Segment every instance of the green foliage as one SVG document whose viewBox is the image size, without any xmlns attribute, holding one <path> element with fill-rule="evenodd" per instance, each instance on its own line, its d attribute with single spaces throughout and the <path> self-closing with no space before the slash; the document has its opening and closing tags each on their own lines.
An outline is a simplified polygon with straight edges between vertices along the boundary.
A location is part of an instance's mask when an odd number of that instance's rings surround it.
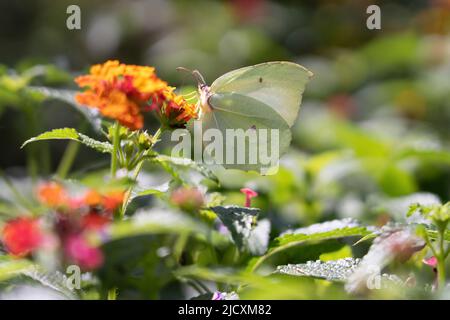
<svg viewBox="0 0 450 320">
<path fill-rule="evenodd" d="M 20 259 L 20 260 L 16 259 L 12 259 L 4 255 L 0 255 L 0 281 L 4 281 L 17 276 L 24 272 L 33 268 L 33 264 L 29 261 Z"/>
<path fill-rule="evenodd" d="M 211 209 L 228 229 L 230 232 L 234 242 L 240 251 L 248 251 L 252 254 L 257 255 L 261 255 L 265 253 L 268 244 L 270 229 L 270 222 L 266 221 L 262 221 L 256 222 L 256 218 L 258 215 L 260 210 L 255 208 L 249 208 L 234 206 L 216 206 L 211 208 Z"/>
<path fill-rule="evenodd" d="M 279 2 L 268 15 L 261 0 L 249 6 L 242 2 L 198 1 L 136 2 L 130 11 L 120 5 L 108 10 L 94 1 L 85 4 L 94 21 L 116 21 L 113 42 L 99 48 L 85 27 L 68 41 L 54 41 L 68 36 L 60 24 L 60 10 L 45 0 L 37 11 L 32 5 L 1 13 L 21 26 L 14 37 L 3 37 L 0 71 L 0 127 L 3 135 L 0 180 L 0 299 L 15 294 L 18 287 L 41 287 L 64 299 L 210 299 L 219 291 L 228 299 L 448 299 L 450 242 L 450 130 L 449 37 L 443 6 L 414 1 L 393 6 L 395 14 L 382 16 L 382 33 L 360 27 L 367 15 L 357 2 L 345 1 L 334 7 L 319 1 L 303 4 L 299 1 Z M 133 131 L 103 118 L 98 109 L 77 103 L 74 77 L 88 70 L 87 57 L 106 55 L 136 64 L 157 66 L 157 73 L 191 103 L 200 102 L 195 81 L 176 71 L 176 66 L 197 67 L 202 73 L 213 94 L 204 98 L 215 108 L 204 117 L 209 128 L 280 128 L 282 157 L 276 174 L 263 176 L 258 173 L 208 166 L 190 159 L 170 157 L 172 143 L 148 107 L 140 104 L 145 128 Z M 67 289 L 65 267 L 71 263 L 63 239 L 72 207 L 82 206 L 71 226 L 78 235 L 90 217 L 107 223 L 86 231 L 86 245 L 98 250 L 103 260 L 95 269 L 83 272 L 80 291 Z M 22 257 L 10 256 L 2 228 L 19 216 L 37 220 L 52 244 Z M 40 200 L 39 187 L 50 179 L 63 186 L 71 201 L 49 205 Z M 315 73 L 303 92 L 309 73 L 293 64 L 265 64 L 242 69 L 237 68 L 273 60 L 297 61 Z M 123 203 L 110 213 L 102 212 L 102 202 L 114 204 L 106 195 L 110 192 L 124 193 Z M 240 188 L 251 188 L 258 192 L 250 208 L 240 206 L 246 202 Z M 159 18 L 147 23 L 135 14 L 155 8 Z M 91 205 L 86 205 L 86 191 L 95 191 Z M 74 73 L 46 63 L 49 61 L 72 68 Z M 50 140 L 69 140 L 66 147 Z M 81 144 L 97 152 L 82 152 Z M 32 48 L 30 57 L 19 47 Z M 186 209 L 189 202 L 196 202 L 195 209 Z M 237 164 L 234 169 L 256 169 Z M 22 17 L 32 18 L 33 23 L 23 23 Z M 349 12 L 361 16 L 348 19 Z M 126 93 L 134 100 L 132 89 Z M 91 29 L 100 34 L 102 28 Z"/>
<path fill-rule="evenodd" d="M 344 259 L 336 260 L 332 260 L 324 262 L 318 261 L 309 261 L 304 264 L 278 266 L 276 272 L 279 273 L 297 276 L 306 276 L 324 279 L 331 281 L 346 281 L 349 276 L 353 273 L 360 262 L 360 259 L 346 258 Z"/>
<path fill-rule="evenodd" d="M 259 258 L 255 258 L 249 263 L 249 267 L 252 271 L 256 270 L 271 256 L 293 247 L 301 245 L 308 245 L 308 243 L 312 243 L 320 241 L 351 237 L 360 237 L 368 235 L 370 233 L 366 227 L 361 227 L 346 227 L 323 232 L 319 232 L 310 234 L 287 234 L 276 238 L 270 243 L 268 251 L 265 255 Z"/>
<path fill-rule="evenodd" d="M 29 139 L 22 144 L 22 148 L 28 144 L 32 142 L 40 141 L 45 140 L 73 140 L 82 143 L 84 145 L 102 153 L 112 153 L 112 145 L 107 142 L 101 142 L 91 138 L 83 134 L 79 133 L 73 128 L 62 128 L 60 129 L 55 129 L 41 134 L 35 137 Z"/>
<path fill-rule="evenodd" d="M 407 216 L 410 216 L 417 211 L 424 217 L 433 221 L 436 225 L 448 223 L 450 219 L 450 202 L 445 203 L 447 204 L 441 205 L 434 205 L 424 206 L 417 203 L 411 205 L 409 211 L 407 212 Z"/>
</svg>

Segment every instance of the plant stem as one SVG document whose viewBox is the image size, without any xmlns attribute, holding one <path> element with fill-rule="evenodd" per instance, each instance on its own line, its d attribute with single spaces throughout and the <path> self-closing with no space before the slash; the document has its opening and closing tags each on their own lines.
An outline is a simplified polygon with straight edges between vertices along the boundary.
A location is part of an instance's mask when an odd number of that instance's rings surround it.
<svg viewBox="0 0 450 320">
<path fill-rule="evenodd" d="M 116 300 L 117 296 L 117 288 L 113 288 L 109 290 L 108 291 L 107 296 L 107 300 Z"/>
<path fill-rule="evenodd" d="M 135 169 L 132 177 L 133 181 L 136 181 L 140 172 L 145 161 L 145 157 L 149 154 L 153 147 L 156 142 L 145 151 L 143 153 Z M 134 187 L 130 187 L 127 192 L 121 209 L 120 212 L 120 218 L 123 218 L 131 196 L 131 193 Z M 156 141 L 160 136 L 162 132 L 162 128 L 159 128 L 155 133 L 152 138 Z"/>
<path fill-rule="evenodd" d="M 111 156 L 111 177 L 114 179 L 116 177 L 117 167 L 117 155 L 119 150 L 120 144 L 120 126 L 118 122 L 117 121 L 114 125 L 114 130 L 112 139 L 113 145 L 113 150 Z"/>
<path fill-rule="evenodd" d="M 26 137 L 34 136 L 38 132 L 36 122 L 36 118 L 33 111 L 33 106 L 26 102 L 23 109 L 27 123 L 26 130 L 27 132 Z M 28 173 L 32 178 L 32 180 L 35 180 L 38 174 L 38 170 L 37 151 L 36 146 L 31 146 L 26 150 L 27 160 L 27 167 Z"/>
<path fill-rule="evenodd" d="M 207 293 L 203 290 L 204 289 L 197 284 L 199 283 L 197 283 L 193 280 L 188 280 L 187 283 L 189 285 L 193 288 L 201 295 Z"/>
<path fill-rule="evenodd" d="M 201 288 L 207 293 L 211 293 L 211 292 L 207 286 L 203 284 L 200 280 L 194 280 L 194 279 L 191 281 L 195 281 L 197 285 Z"/>
<path fill-rule="evenodd" d="M 445 260 L 443 257 L 439 257 L 437 258 L 438 262 L 437 267 L 438 287 L 439 289 L 443 289 L 445 286 L 446 279 L 445 270 Z"/>
<path fill-rule="evenodd" d="M 189 234 L 187 233 L 183 233 L 179 235 L 175 243 L 173 251 L 174 255 L 174 257 L 177 263 L 180 263 L 181 256 L 189 238 Z"/>
<path fill-rule="evenodd" d="M 442 290 L 445 286 L 446 279 L 445 260 L 445 255 L 446 253 L 444 247 L 444 236 L 445 228 L 444 231 L 439 233 L 439 253 L 436 257 L 438 261 L 437 269 L 438 277 L 438 287 Z"/>
<path fill-rule="evenodd" d="M 72 166 L 78 152 L 80 144 L 76 141 L 70 141 L 64 152 L 63 156 L 57 169 L 57 175 L 60 179 L 64 179 L 66 177 L 70 170 Z"/>
<path fill-rule="evenodd" d="M 425 232 L 424 237 L 424 239 L 427 245 L 431 250 L 434 256 L 438 257 L 437 251 L 436 250 L 432 244 L 427 234 Z"/>
</svg>

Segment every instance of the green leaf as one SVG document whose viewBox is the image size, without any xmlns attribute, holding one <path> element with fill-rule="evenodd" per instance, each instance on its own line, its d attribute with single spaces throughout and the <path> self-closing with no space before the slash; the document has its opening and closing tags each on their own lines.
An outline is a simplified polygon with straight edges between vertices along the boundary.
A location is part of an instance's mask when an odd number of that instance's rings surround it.
<svg viewBox="0 0 450 320">
<path fill-rule="evenodd" d="M 332 260 L 324 262 L 319 260 L 315 261 L 309 261 L 304 264 L 293 264 L 278 266 L 276 272 L 295 276 L 306 276 L 324 279 L 331 281 L 345 281 L 355 270 L 361 260 L 357 258 L 343 258 L 345 259 Z"/>
<path fill-rule="evenodd" d="M 206 226 L 186 215 L 177 211 L 164 208 L 154 208 L 150 210 L 140 210 L 135 213 L 133 217 L 129 220 L 118 222 L 111 226 L 110 231 L 111 240 L 121 239 L 122 238 L 141 235 L 170 233 L 179 234 L 194 233 L 206 235 L 208 229 Z"/>
<path fill-rule="evenodd" d="M 347 227 L 321 232 L 309 234 L 286 234 L 274 239 L 269 246 L 268 252 L 262 257 L 252 259 L 248 266 L 248 270 L 254 271 L 260 267 L 267 259 L 273 255 L 298 245 L 302 245 L 313 242 L 350 237 L 360 237 L 365 236 L 371 233 L 366 227 L 360 226 L 356 226 L 354 227 Z"/>
<path fill-rule="evenodd" d="M 55 129 L 44 133 L 25 141 L 21 147 L 22 148 L 27 144 L 36 141 L 42 140 L 63 139 L 67 139 L 74 140 L 78 141 L 79 136 L 76 130 L 72 128 L 63 128 L 59 129 Z"/>
<path fill-rule="evenodd" d="M 17 276 L 24 272 L 33 268 L 32 262 L 27 260 L 21 259 L 12 259 L 7 256 L 0 256 L 0 281 L 4 281 Z"/>
<path fill-rule="evenodd" d="M 113 148 L 112 145 L 108 142 L 104 142 L 98 141 L 83 134 L 79 133 L 80 142 L 89 147 L 103 153 L 112 153 Z"/>
<path fill-rule="evenodd" d="M 439 237 L 438 231 L 429 229 L 426 230 L 428 236 L 430 239 L 431 240 L 437 240 Z M 450 230 L 446 230 L 444 234 L 444 240 L 450 242 Z"/>
<path fill-rule="evenodd" d="M 112 153 L 112 145 L 108 142 L 101 142 L 91 138 L 83 134 L 79 133 L 73 128 L 61 128 L 59 129 L 54 129 L 41 134 L 35 137 L 29 139 L 22 144 L 21 148 L 32 142 L 46 140 L 72 140 L 77 141 L 93 149 L 103 153 Z"/>
<path fill-rule="evenodd" d="M 67 285 L 67 279 L 65 275 L 58 271 L 54 272 L 43 272 L 38 266 L 28 269 L 23 272 L 24 275 L 40 283 L 45 286 L 62 294 L 69 299 L 73 300 L 76 299 L 76 295 Z"/>
<path fill-rule="evenodd" d="M 395 165 L 387 165 L 377 178 L 379 184 L 385 193 L 391 196 L 398 196 L 407 195 L 417 191 L 418 188 L 416 183 L 412 174 L 401 168 Z"/>
<path fill-rule="evenodd" d="M 265 223 L 257 233 L 251 234 L 254 229 L 257 215 L 259 214 L 260 210 L 256 208 L 251 208 L 235 206 L 216 206 L 216 207 L 209 208 L 215 213 L 230 232 L 234 242 L 241 251 L 244 251 L 251 248 L 252 251 L 258 252 L 265 251 L 262 244 L 258 244 L 259 233 L 265 233 L 270 227 L 268 229 Z"/>
<path fill-rule="evenodd" d="M 161 195 L 165 193 L 164 191 L 156 189 L 149 189 L 135 193 L 133 193 L 132 198 L 144 196 L 153 195 Z"/>
</svg>

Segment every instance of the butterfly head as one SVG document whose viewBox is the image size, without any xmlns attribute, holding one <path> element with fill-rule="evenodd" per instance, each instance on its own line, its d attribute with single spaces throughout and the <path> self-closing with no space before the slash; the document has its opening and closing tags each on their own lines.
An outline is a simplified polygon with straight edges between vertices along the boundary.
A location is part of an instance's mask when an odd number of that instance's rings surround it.
<svg viewBox="0 0 450 320">
<path fill-rule="evenodd" d="M 205 112 L 209 112 L 211 111 L 211 107 L 208 102 L 209 97 L 211 96 L 210 87 L 207 85 L 205 80 L 201 73 L 197 70 L 190 70 L 186 68 L 182 67 L 178 67 L 177 70 L 180 71 L 184 71 L 190 73 L 192 76 L 197 82 L 198 91 L 199 97 L 199 105 L 201 113 L 201 114 Z"/>
</svg>

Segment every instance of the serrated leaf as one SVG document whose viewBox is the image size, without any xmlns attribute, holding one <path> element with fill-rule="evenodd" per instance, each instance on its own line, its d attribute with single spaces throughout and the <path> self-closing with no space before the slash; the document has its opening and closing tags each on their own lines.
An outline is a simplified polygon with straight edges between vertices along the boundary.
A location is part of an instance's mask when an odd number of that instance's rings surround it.
<svg viewBox="0 0 450 320">
<path fill-rule="evenodd" d="M 22 144 L 21 148 L 22 148 L 26 145 L 32 142 L 44 140 L 65 139 L 79 141 L 79 136 L 76 130 L 72 128 L 61 128 L 59 129 L 54 129 L 50 131 L 48 131 L 37 136 L 29 139 Z"/>
<path fill-rule="evenodd" d="M 265 260 L 275 254 L 283 251 L 295 246 L 303 245 L 309 242 L 313 242 L 329 240 L 350 237 L 362 237 L 372 233 L 365 226 L 356 226 L 354 227 L 347 227 L 315 233 L 307 234 L 285 234 L 274 239 L 269 246 L 268 252 L 262 257 L 254 259 L 249 263 L 248 268 L 249 270 L 254 271 L 263 264 Z"/>
<path fill-rule="evenodd" d="M 285 274 L 296 276 L 306 276 L 324 279 L 331 281 L 345 281 L 355 270 L 361 261 L 359 258 L 349 258 L 343 258 L 345 259 L 332 260 L 324 262 L 319 260 L 315 261 L 309 261 L 303 264 L 293 264 L 278 266 L 275 272 Z"/>
<path fill-rule="evenodd" d="M 251 208 L 235 206 L 216 206 L 209 209 L 215 213 L 230 232 L 233 240 L 237 247 L 242 251 L 249 249 L 249 240 L 253 248 L 260 252 L 261 248 L 255 243 L 257 235 L 255 233 L 253 240 L 250 240 L 252 235 L 252 231 L 255 227 L 256 217 L 259 214 L 260 210 L 256 208 Z"/>
<path fill-rule="evenodd" d="M 79 133 L 80 142 L 89 147 L 100 152 L 105 153 L 112 153 L 113 148 L 111 144 L 108 142 L 104 142 L 98 141 L 83 134 Z"/>
<path fill-rule="evenodd" d="M 35 137 L 29 139 L 22 144 L 21 149 L 28 144 L 33 142 L 45 140 L 71 140 L 79 142 L 97 151 L 104 153 L 111 153 L 113 148 L 109 142 L 101 142 L 91 138 L 83 134 L 79 133 L 73 128 L 61 128 L 55 129 L 45 132 Z"/>
<path fill-rule="evenodd" d="M 72 290 L 70 290 L 66 284 L 66 279 L 65 275 L 59 272 L 46 272 L 39 266 L 26 259 L 16 259 L 6 255 L 0 255 L 0 281 L 3 281 L 20 276 L 25 276 L 32 279 L 53 290 L 57 291 L 70 299 L 75 299 L 76 296 Z"/>
<path fill-rule="evenodd" d="M 338 229 L 347 228 L 358 227 L 362 225 L 356 219 L 350 218 L 346 218 L 344 219 L 337 219 L 324 222 L 320 223 L 313 224 L 309 226 L 292 230 L 288 230 L 282 233 L 281 236 L 289 234 L 303 234 L 307 235 L 310 234 L 321 233 Z"/>
<path fill-rule="evenodd" d="M 23 272 L 24 275 L 34 280 L 39 282 L 46 287 L 50 288 L 62 294 L 72 300 L 77 298 L 73 291 L 68 288 L 67 283 L 67 277 L 59 271 L 53 272 L 44 272 L 37 267 L 33 267 Z"/>
</svg>

